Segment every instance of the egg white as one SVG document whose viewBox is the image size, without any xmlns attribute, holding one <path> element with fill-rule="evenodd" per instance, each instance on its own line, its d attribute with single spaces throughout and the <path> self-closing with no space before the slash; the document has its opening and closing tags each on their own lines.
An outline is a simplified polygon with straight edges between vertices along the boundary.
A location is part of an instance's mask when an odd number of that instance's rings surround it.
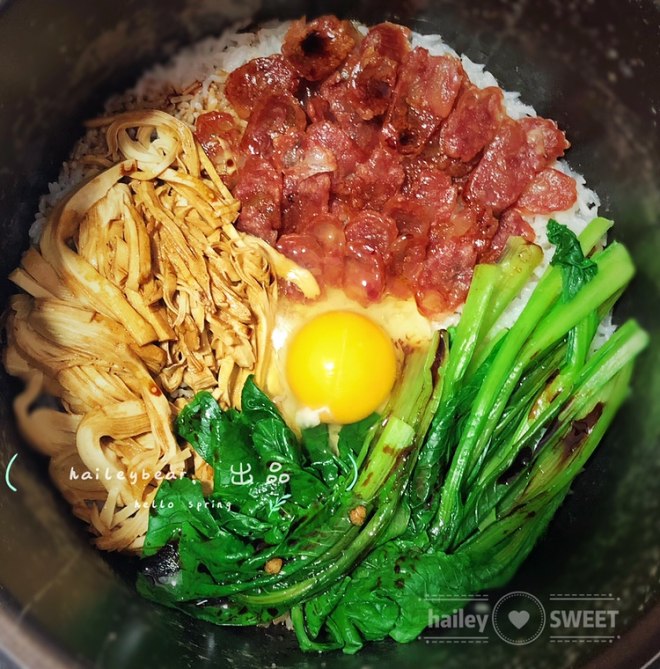
<svg viewBox="0 0 660 669">
<path fill-rule="evenodd" d="M 319 424 L 324 407 L 314 409 L 301 405 L 293 394 L 286 379 L 285 366 L 289 343 L 292 337 L 303 325 L 316 316 L 331 311 L 340 310 L 351 311 L 364 315 L 380 326 L 391 337 L 397 352 L 397 359 L 400 367 L 406 349 L 422 347 L 428 343 L 439 324 L 430 321 L 419 313 L 414 300 L 403 300 L 388 296 L 380 302 L 365 307 L 347 297 L 342 291 L 332 288 L 324 297 L 313 302 L 298 301 L 281 296 L 279 300 L 271 336 L 271 355 L 266 375 L 267 391 L 283 415 L 288 424 L 299 430 Z"/>
</svg>

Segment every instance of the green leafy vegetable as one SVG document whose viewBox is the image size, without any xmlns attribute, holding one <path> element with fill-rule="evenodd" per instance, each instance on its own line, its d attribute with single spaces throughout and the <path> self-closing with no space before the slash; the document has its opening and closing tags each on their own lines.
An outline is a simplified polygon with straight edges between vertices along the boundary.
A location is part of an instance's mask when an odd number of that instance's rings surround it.
<svg viewBox="0 0 660 669">
<path fill-rule="evenodd" d="M 563 281 L 563 294 L 564 300 L 570 300 L 578 292 L 582 285 L 594 277 L 598 270 L 596 263 L 592 260 L 585 257 L 578 239 L 575 234 L 566 227 L 551 219 L 548 224 L 547 231 L 549 241 L 555 245 L 556 249 L 550 264 L 562 267 L 564 276 Z"/>
<path fill-rule="evenodd" d="M 598 350 L 593 342 L 598 328 L 634 274 L 633 263 L 622 245 L 598 246 L 612 222 L 595 218 L 579 237 L 552 220 L 547 232 L 556 249 L 551 263 L 513 327 L 498 327 L 499 318 L 523 287 L 542 258 L 539 248 L 520 239 L 511 239 L 500 264 L 477 266 L 459 326 L 437 334 L 428 348 L 411 352 L 384 413 L 342 428 L 338 435 L 323 425 L 303 430 L 300 440 L 284 422 L 273 403 L 249 380 L 244 387 L 241 411 L 222 411 L 209 393 L 199 393 L 177 419 L 177 431 L 214 468 L 214 491 L 204 497 L 200 484 L 189 479 L 163 482 L 157 496 L 144 547 L 144 568 L 137 584 L 141 592 L 154 600 L 219 624 L 248 625 L 269 622 L 289 611 L 301 648 L 312 651 L 338 649 L 354 653 L 368 641 L 389 637 L 403 643 L 417 638 L 432 617 L 450 614 L 465 603 L 466 595 L 505 584 L 530 552 L 626 398 L 635 357 L 648 345 L 648 336 L 635 321 L 628 321 Z"/>
</svg>

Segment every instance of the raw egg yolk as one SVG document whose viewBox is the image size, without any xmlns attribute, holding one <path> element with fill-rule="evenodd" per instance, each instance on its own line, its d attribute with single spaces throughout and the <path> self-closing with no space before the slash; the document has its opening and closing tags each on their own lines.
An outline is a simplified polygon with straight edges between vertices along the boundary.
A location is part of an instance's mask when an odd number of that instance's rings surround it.
<svg viewBox="0 0 660 669">
<path fill-rule="evenodd" d="M 319 412 L 319 419 L 324 422 L 345 424 L 355 422 L 368 416 L 384 402 L 391 392 L 396 376 L 396 353 L 392 340 L 382 328 L 365 316 L 349 311 L 330 311 L 315 317 L 305 324 L 291 339 L 286 360 L 286 376 L 290 387 L 299 402 L 306 407 Z"/>
</svg>

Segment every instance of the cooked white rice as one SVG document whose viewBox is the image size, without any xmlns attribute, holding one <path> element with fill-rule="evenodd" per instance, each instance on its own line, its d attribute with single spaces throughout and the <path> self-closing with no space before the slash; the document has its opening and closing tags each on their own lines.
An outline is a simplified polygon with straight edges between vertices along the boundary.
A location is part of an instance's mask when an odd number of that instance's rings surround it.
<svg viewBox="0 0 660 669">
<path fill-rule="evenodd" d="M 255 32 L 239 32 L 240 25 L 228 30 L 218 37 L 208 38 L 182 50 L 164 65 L 159 65 L 144 73 L 134 87 L 109 99 L 105 107 L 105 113 L 111 114 L 130 109 L 147 108 L 160 108 L 192 126 L 201 113 L 217 109 L 226 103 L 222 92 L 225 75 L 253 58 L 279 53 L 289 22 L 267 25 Z M 45 218 L 58 200 L 87 177 L 99 170 L 78 160 L 81 156 L 103 152 L 104 146 L 99 130 L 90 130 L 76 143 L 69 160 L 64 163 L 57 181 L 49 184 L 49 192 L 41 198 L 35 221 L 30 230 L 30 237 L 33 244 L 38 241 Z M 566 225 L 576 233 L 580 233 L 588 222 L 597 215 L 600 202 L 596 193 L 586 187 L 584 178 L 574 172 L 564 160 L 558 160 L 554 167 L 576 178 L 578 196 L 576 204 L 569 210 L 552 214 L 553 218 Z M 503 316 L 498 325 L 507 328 L 516 320 L 552 256 L 551 245 L 546 236 L 547 215 L 528 217 L 528 221 L 535 231 L 538 243 L 544 251 L 544 260 L 536 270 L 533 278 Z M 413 32 L 412 44 L 426 48 L 433 55 L 449 54 L 459 56 L 439 35 L 424 35 Z M 463 54 L 460 59 L 471 82 L 480 87 L 499 85 L 494 76 Z M 527 116 L 536 116 L 535 110 L 520 100 L 519 93 L 504 91 L 506 110 L 512 118 L 518 119 Z M 610 319 L 605 319 L 595 340 L 595 346 L 606 340 L 615 329 Z M 359 25 L 358 29 L 366 33 L 367 27 Z M 456 315 L 444 324 L 455 322 Z"/>
</svg>

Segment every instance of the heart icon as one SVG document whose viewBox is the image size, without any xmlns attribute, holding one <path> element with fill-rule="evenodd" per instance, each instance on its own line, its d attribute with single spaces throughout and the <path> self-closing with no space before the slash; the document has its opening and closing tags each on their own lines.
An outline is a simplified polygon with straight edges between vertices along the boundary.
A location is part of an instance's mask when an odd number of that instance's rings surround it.
<svg viewBox="0 0 660 669">
<path fill-rule="evenodd" d="M 513 610 L 508 614 L 509 621 L 519 630 L 529 621 L 530 617 L 530 613 L 524 610 L 519 611 Z"/>
</svg>

